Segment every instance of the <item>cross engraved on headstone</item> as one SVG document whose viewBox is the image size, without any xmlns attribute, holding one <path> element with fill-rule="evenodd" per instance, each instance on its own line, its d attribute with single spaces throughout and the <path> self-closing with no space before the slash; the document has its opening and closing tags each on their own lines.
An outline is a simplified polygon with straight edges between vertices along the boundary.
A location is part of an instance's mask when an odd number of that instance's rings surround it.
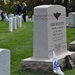
<svg viewBox="0 0 75 75">
<path fill-rule="evenodd" d="M 59 16 L 60 18 L 61 13 L 60 13 L 56 12 L 58 13 L 53 13 L 54 17 L 58 20 Z"/>
</svg>

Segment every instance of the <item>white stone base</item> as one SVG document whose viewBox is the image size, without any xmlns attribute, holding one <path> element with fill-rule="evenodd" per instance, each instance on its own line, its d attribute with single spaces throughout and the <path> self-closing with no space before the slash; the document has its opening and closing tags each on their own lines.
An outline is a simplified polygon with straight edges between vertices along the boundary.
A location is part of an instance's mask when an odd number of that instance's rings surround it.
<svg viewBox="0 0 75 75">
<path fill-rule="evenodd" d="M 46 72 L 53 73 L 53 68 L 52 63 L 53 65 L 52 60 L 52 58 L 48 59 L 37 58 L 29 57 L 31 58 L 24 59 L 22 60 L 21 65 L 22 70 L 30 70 L 28 69 L 35 71 L 42 71 Z M 65 51 L 64 53 L 57 56 L 57 58 L 62 69 L 63 68 L 65 67 L 65 59 L 64 59 L 66 55 L 69 55 L 73 58 L 71 59 L 75 59 L 75 52 Z M 75 62 L 75 61 L 74 60 L 74 62 Z"/>
</svg>

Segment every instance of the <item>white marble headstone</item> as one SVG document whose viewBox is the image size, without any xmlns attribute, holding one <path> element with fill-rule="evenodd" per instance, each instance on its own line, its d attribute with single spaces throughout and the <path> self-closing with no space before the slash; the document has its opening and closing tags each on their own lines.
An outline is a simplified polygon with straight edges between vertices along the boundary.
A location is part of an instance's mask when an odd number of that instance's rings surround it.
<svg viewBox="0 0 75 75">
<path fill-rule="evenodd" d="M 0 49 L 0 75 L 10 75 L 10 50 L 4 49 Z"/>
<path fill-rule="evenodd" d="M 13 18 L 10 17 L 9 20 L 9 31 L 12 32 L 13 30 Z"/>
<path fill-rule="evenodd" d="M 26 18 L 26 22 L 30 20 L 29 19 L 27 15 Z"/>
<path fill-rule="evenodd" d="M 32 17 L 32 22 L 34 22 L 34 14 Z"/>
<path fill-rule="evenodd" d="M 33 19 L 29 18 L 29 22 L 33 21 L 31 20 Z"/>
<path fill-rule="evenodd" d="M 13 18 L 13 29 L 16 30 L 17 28 L 17 20 L 15 15 Z"/>
<path fill-rule="evenodd" d="M 22 27 L 22 16 L 18 16 L 18 27 Z"/>
<path fill-rule="evenodd" d="M 70 14 L 69 12 L 69 17 L 68 20 L 69 18 L 68 23 L 69 27 L 75 27 L 75 12 L 71 12 Z"/>
<path fill-rule="evenodd" d="M 17 22 L 18 24 L 18 15 L 15 15 Z"/>
<path fill-rule="evenodd" d="M 14 17 L 14 14 L 10 13 L 9 15 L 9 19 L 11 17 Z"/>
<path fill-rule="evenodd" d="M 33 58 L 46 58 L 46 59 L 51 57 L 52 55 L 53 50 L 55 50 L 56 54 L 61 54 L 67 50 L 66 39 L 66 18 L 65 7 L 58 5 L 53 6 L 55 5 L 40 5 L 42 6 L 38 6 L 34 8 L 34 45 L 33 49 L 34 47 L 33 54 Z"/>
</svg>

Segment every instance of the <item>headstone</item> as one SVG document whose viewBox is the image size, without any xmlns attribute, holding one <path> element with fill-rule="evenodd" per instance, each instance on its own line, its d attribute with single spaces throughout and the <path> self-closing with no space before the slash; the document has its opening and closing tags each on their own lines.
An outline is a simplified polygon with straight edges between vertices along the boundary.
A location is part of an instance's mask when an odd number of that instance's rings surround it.
<svg viewBox="0 0 75 75">
<path fill-rule="evenodd" d="M 0 17 L 0 21 L 2 19 L 1 15 Z"/>
<path fill-rule="evenodd" d="M 22 27 L 22 16 L 18 16 L 18 27 Z"/>
<path fill-rule="evenodd" d="M 18 22 L 18 15 L 15 15 L 15 16 Z"/>
<path fill-rule="evenodd" d="M 31 20 L 33 19 L 29 18 L 29 22 L 33 21 Z"/>
<path fill-rule="evenodd" d="M 69 22 L 68 26 L 71 27 L 75 27 L 75 12 L 71 12 L 70 14 L 69 12 L 69 21 L 68 24 Z"/>
<path fill-rule="evenodd" d="M 0 49 L 0 75 L 10 75 L 10 51 L 6 49 Z"/>
<path fill-rule="evenodd" d="M 11 16 L 13 19 L 14 15 L 15 14 L 10 13 L 9 15 L 9 19 Z"/>
<path fill-rule="evenodd" d="M 65 8 L 61 6 L 59 7 L 60 6 L 55 6 L 57 7 L 50 5 L 52 6 L 41 6 L 35 7 L 34 12 L 34 46 L 33 57 L 38 58 L 47 58 L 47 59 L 51 57 L 52 55 L 52 51 L 55 50 L 56 54 L 59 54 L 65 52 L 67 50 L 66 39 L 66 17 Z"/>
<path fill-rule="evenodd" d="M 34 14 L 32 17 L 32 22 L 34 22 Z"/>
<path fill-rule="evenodd" d="M 53 72 L 52 65 L 52 52 L 55 51 L 57 56 L 57 58 L 60 62 L 58 63 L 61 65 L 62 69 L 65 65 L 63 58 L 68 54 L 68 55 L 75 54 L 75 53 L 67 51 L 66 38 L 66 16 L 65 7 L 58 5 L 40 5 L 42 6 L 38 6 L 34 8 L 34 37 L 33 41 L 34 39 L 33 46 L 33 56 L 29 58 L 22 60 L 22 68 L 23 70 L 28 69 L 39 70 L 39 71 L 41 70 L 46 71 L 51 73 Z"/>
<path fill-rule="evenodd" d="M 17 28 L 17 21 L 16 17 L 13 17 L 13 29 L 16 30 Z"/>
<path fill-rule="evenodd" d="M 71 42 L 70 42 L 69 46 L 69 50 L 74 51 L 75 51 L 75 40 Z"/>
<path fill-rule="evenodd" d="M 19 15 L 17 15 L 17 22 L 19 28 Z"/>
<path fill-rule="evenodd" d="M 20 15 L 22 19 L 22 23 L 23 21 L 23 14 L 20 14 Z"/>
<path fill-rule="evenodd" d="M 9 32 L 12 32 L 13 30 L 13 18 L 9 18 Z"/>
<path fill-rule="evenodd" d="M 6 14 L 4 21 L 9 21 L 9 19 L 7 15 Z"/>
<path fill-rule="evenodd" d="M 30 20 L 29 19 L 27 15 L 26 18 L 26 22 Z"/>
<path fill-rule="evenodd" d="M 69 17 L 66 17 L 66 26 L 70 25 L 69 24 Z"/>
</svg>

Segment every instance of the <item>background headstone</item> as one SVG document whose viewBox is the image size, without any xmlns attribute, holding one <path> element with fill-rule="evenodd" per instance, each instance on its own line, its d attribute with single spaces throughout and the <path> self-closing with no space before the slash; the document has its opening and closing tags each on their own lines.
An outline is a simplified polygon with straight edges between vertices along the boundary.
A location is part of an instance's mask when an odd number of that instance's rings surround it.
<svg viewBox="0 0 75 75">
<path fill-rule="evenodd" d="M 9 20 L 9 31 L 12 32 L 13 30 L 13 18 L 10 17 Z"/>
<path fill-rule="evenodd" d="M 69 50 L 74 51 L 75 51 L 75 40 L 71 42 L 70 42 L 69 46 Z"/>
<path fill-rule="evenodd" d="M 22 27 L 22 16 L 18 16 L 18 27 Z"/>
<path fill-rule="evenodd" d="M 15 14 L 10 13 L 8 16 L 9 18 L 12 17 L 13 19 L 14 15 Z"/>
<path fill-rule="evenodd" d="M 29 18 L 29 22 L 33 21 L 31 20 L 33 19 Z"/>
<path fill-rule="evenodd" d="M 17 20 L 15 15 L 13 18 L 13 29 L 16 30 L 17 28 Z"/>
<path fill-rule="evenodd" d="M 75 27 L 75 12 L 71 12 L 70 14 L 69 12 L 68 24 L 69 22 L 68 26 L 71 27 Z"/>
<path fill-rule="evenodd" d="M 17 22 L 18 25 L 18 15 L 15 15 Z"/>
<path fill-rule="evenodd" d="M 0 75 L 10 75 L 10 51 L 6 49 L 0 49 Z"/>
<path fill-rule="evenodd" d="M 32 17 L 32 22 L 34 22 L 34 14 Z"/>
<path fill-rule="evenodd" d="M 0 17 L 0 21 L 2 19 L 1 15 Z"/>
<path fill-rule="evenodd" d="M 26 16 L 26 22 L 30 21 L 29 20 L 28 16 Z"/>
<path fill-rule="evenodd" d="M 69 17 L 66 17 L 66 26 L 70 25 L 69 24 Z"/>
</svg>

